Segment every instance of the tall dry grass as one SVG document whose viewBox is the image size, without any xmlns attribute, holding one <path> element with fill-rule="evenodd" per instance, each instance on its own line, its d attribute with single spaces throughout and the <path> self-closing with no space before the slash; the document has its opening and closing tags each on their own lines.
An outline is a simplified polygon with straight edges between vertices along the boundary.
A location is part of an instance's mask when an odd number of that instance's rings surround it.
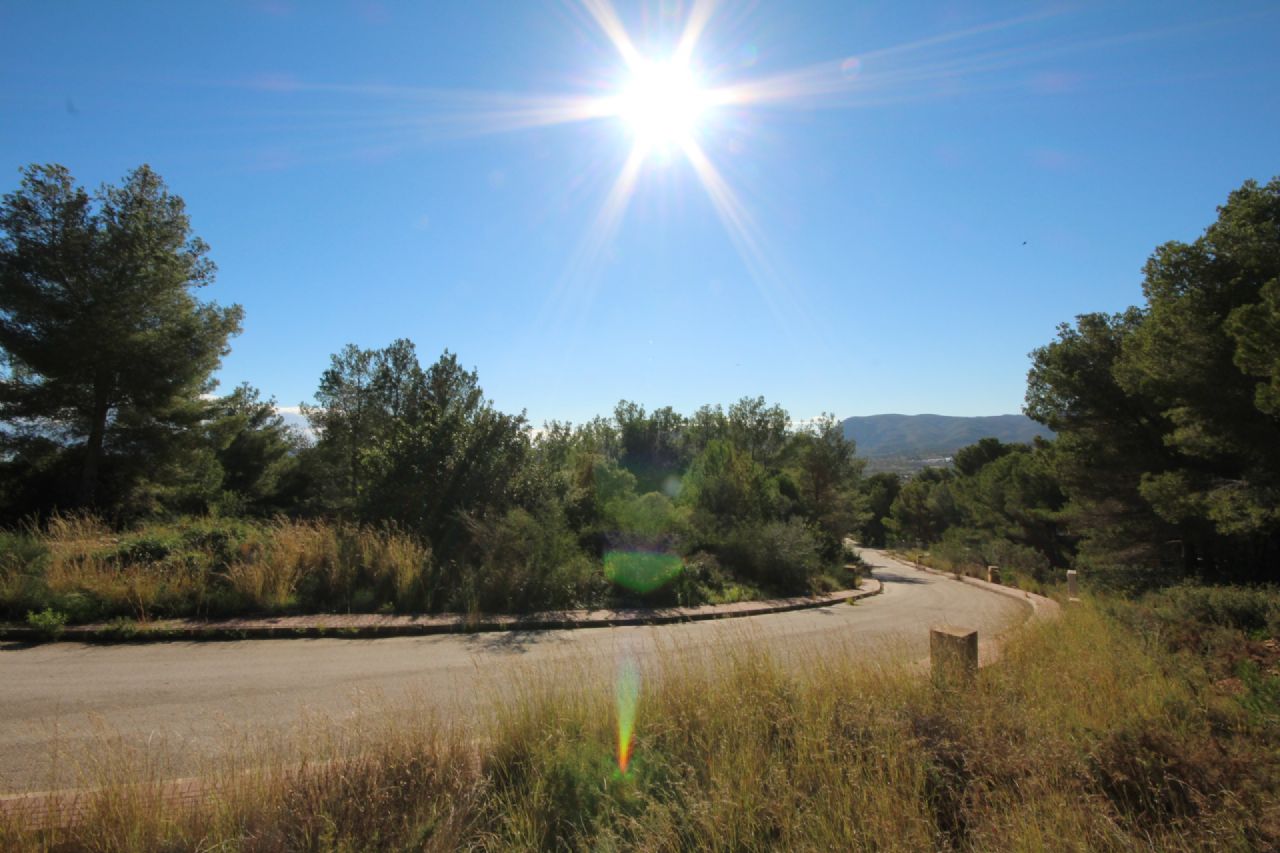
<svg viewBox="0 0 1280 853">
<path fill-rule="evenodd" d="M 0 826 L 0 845 L 12 849 L 85 850 L 571 849 L 896 850 L 1262 850 L 1280 843 L 1280 724 L 1219 684 L 1191 658 L 1088 603 L 1069 610 L 1061 621 L 1027 628 L 1008 642 L 1001 663 L 983 670 L 971 690 L 939 691 L 909 666 L 872 666 L 835 643 L 813 649 L 809 666 L 796 667 L 756 643 L 727 642 L 707 657 L 668 653 L 641 683 L 633 764 L 625 776 L 617 769 L 614 695 L 608 682 L 589 678 L 515 684 L 496 696 L 491 711 L 456 727 L 400 708 L 373 709 L 350 722 L 303 729 L 289 744 L 238 743 L 204 777 L 208 795 L 183 808 L 166 802 L 160 771 L 134 772 L 146 762 L 120 755 L 100 763 L 84 818 L 61 828 L 32 832 L 12 817 Z"/>
<path fill-rule="evenodd" d="M 323 611 L 426 610 L 435 592 L 435 566 L 429 547 L 396 527 L 371 527 L 340 523 L 279 519 L 269 522 L 191 518 L 169 523 L 152 523 L 135 531 L 115 532 L 91 516 L 55 516 L 44 526 L 6 534 L 0 545 L 0 611 L 18 620 L 28 612 L 50 608 L 80 622 L 123 617 L 138 620 L 186 616 L 219 616 L 304 610 Z"/>
</svg>

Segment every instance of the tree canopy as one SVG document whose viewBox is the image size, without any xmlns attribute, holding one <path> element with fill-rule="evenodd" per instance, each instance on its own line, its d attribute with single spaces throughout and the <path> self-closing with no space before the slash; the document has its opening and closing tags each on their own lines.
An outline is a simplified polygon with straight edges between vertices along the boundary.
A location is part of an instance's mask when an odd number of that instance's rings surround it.
<svg viewBox="0 0 1280 853">
<path fill-rule="evenodd" d="M 1178 560 L 1186 572 L 1272 575 L 1280 552 L 1280 412 L 1275 401 L 1280 382 L 1280 208 L 1280 178 L 1262 187 L 1251 180 L 1231 194 L 1212 225 L 1194 243 L 1170 242 L 1159 247 L 1145 266 L 1145 305 L 1114 316 L 1085 315 L 1059 330 L 1058 340 L 1032 353 L 1026 413 L 1059 433 L 1059 471 L 1071 501 L 1068 512 L 1084 539 L 1085 556 L 1101 562 Z"/>
<path fill-rule="evenodd" d="M 19 189 L 0 201 L 0 349 L 5 363 L 0 382 L 0 416 L 13 427 L 5 436 L 11 454 L 61 448 L 76 457 L 58 459 L 64 468 L 77 470 L 76 484 L 61 502 L 90 506 L 97 504 L 103 464 L 112 462 L 116 492 L 129 490 L 142 472 L 131 462 L 145 455 L 152 466 L 181 451 L 189 430 L 206 416 L 199 396 L 212 388 L 211 376 L 228 350 L 227 340 L 240 331 L 241 308 L 199 301 L 193 291 L 214 281 L 215 265 L 206 257 L 207 246 L 192 233 L 184 204 L 147 165 L 135 169 L 117 186 L 105 185 L 92 194 L 75 185 L 70 172 L 60 165 L 26 167 Z"/>
</svg>

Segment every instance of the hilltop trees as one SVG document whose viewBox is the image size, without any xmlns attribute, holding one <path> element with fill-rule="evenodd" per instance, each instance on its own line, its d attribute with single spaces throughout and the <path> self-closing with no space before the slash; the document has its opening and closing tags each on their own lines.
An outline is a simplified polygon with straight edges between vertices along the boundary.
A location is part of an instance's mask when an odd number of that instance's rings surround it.
<svg viewBox="0 0 1280 853">
<path fill-rule="evenodd" d="M 402 339 L 380 350 L 363 350 L 351 345 L 335 356 L 321 380 L 316 406 L 303 408 L 319 438 L 314 452 L 333 473 L 330 507 L 368 521 L 394 521 L 425 536 L 440 553 L 459 545 L 462 515 L 482 516 L 514 506 L 519 495 L 529 446 L 524 417 L 501 414 L 484 397 L 476 373 L 462 369 L 456 356 L 446 351 L 435 364 L 423 371 L 412 342 Z"/>
<path fill-rule="evenodd" d="M 1087 315 L 1060 329 L 1059 340 L 1033 353 L 1026 413 L 1059 432 L 1059 469 L 1071 501 L 1067 512 L 1084 538 L 1084 555 L 1095 562 L 1178 561 L 1185 572 L 1271 576 L 1280 551 L 1280 414 L 1276 404 L 1280 375 L 1280 178 L 1264 186 L 1248 181 L 1220 207 L 1218 219 L 1194 243 L 1169 242 L 1158 248 L 1145 267 L 1146 306 L 1114 316 Z"/>
<path fill-rule="evenodd" d="M 227 339 L 240 331 L 241 308 L 199 301 L 192 291 L 213 281 L 215 268 L 202 241 L 192 233 L 182 199 L 169 193 L 162 179 L 145 165 L 128 174 L 119 186 L 104 186 L 91 195 L 76 185 L 65 167 L 50 165 L 25 168 L 20 188 L 0 201 L 0 353 L 5 361 L 0 376 L 0 416 L 11 428 L 4 433 L 6 463 L 15 477 L 36 476 L 45 499 L 59 505 L 99 506 L 104 475 L 110 475 L 113 501 L 119 501 L 154 474 L 166 472 L 188 477 L 204 463 L 182 461 L 193 449 L 192 431 L 208 414 L 199 396 L 212 387 L 211 375 L 227 350 Z"/>
</svg>

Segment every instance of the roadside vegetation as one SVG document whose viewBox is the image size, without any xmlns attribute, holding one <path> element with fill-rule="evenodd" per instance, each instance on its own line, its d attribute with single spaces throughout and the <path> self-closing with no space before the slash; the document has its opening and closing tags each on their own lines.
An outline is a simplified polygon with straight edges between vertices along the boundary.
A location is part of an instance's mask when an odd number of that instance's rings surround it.
<svg viewBox="0 0 1280 853">
<path fill-rule="evenodd" d="M 66 168 L 50 165 L 24 169 L 22 185 L 0 201 L 0 523 L 0 613 L 41 626 L 92 620 L 318 611 L 523 611 L 614 604 L 686 605 L 823 591 L 849 584 L 841 539 L 863 521 L 862 464 L 832 415 L 797 427 L 784 409 L 755 397 L 686 414 L 621 401 L 612 414 L 576 426 L 553 421 L 536 430 L 522 415 L 501 413 L 485 397 L 477 376 L 448 351 L 426 367 L 408 339 L 370 350 L 349 345 L 334 354 L 305 413 L 309 430 L 290 429 L 272 401 L 247 384 L 214 397 L 212 375 L 241 326 L 243 311 L 195 298 L 215 277 L 207 246 L 191 232 L 183 202 L 146 165 L 92 194 L 77 186 Z M 663 583 L 651 583 L 659 563 Z"/>
<path fill-rule="evenodd" d="M 536 427 L 486 400 L 477 376 L 448 351 L 425 367 L 408 339 L 380 348 L 343 347 L 320 377 L 304 433 L 286 426 L 274 403 L 247 384 L 215 397 L 211 378 L 243 320 L 242 310 L 195 298 L 215 277 L 207 246 L 191 232 L 183 204 L 147 166 L 90 195 L 60 166 L 32 166 L 0 206 L 0 525 L 0 611 L 51 626 L 97 618 L 317 611 L 522 611 L 612 604 L 690 604 L 827 590 L 845 584 L 842 538 L 930 553 L 936 564 L 973 573 L 997 564 L 1013 582 L 1040 589 L 1074 566 L 1094 580 L 1135 588 L 1179 580 L 1273 582 L 1280 559 L 1280 350 L 1280 179 L 1235 190 L 1201 239 L 1159 247 L 1146 267 L 1146 304 L 1115 315 L 1085 314 L 1032 356 L 1026 412 L 1057 434 L 1025 446 L 985 439 L 956 453 L 951 468 L 869 475 L 832 415 L 801 426 L 761 397 L 685 413 L 620 401 L 610 417 Z"/>
<path fill-rule="evenodd" d="M 829 645 L 798 670 L 752 642 L 727 644 L 702 660 L 674 656 L 638 684 L 634 741 L 626 774 L 618 768 L 618 708 L 612 688 L 590 679 L 552 690 L 532 683 L 501 696 L 474 725 L 449 725 L 391 708 L 367 708 L 358 721 L 310 726 L 286 741 L 237 742 L 201 776 L 208 795 L 180 808 L 164 800 L 162 750 L 142 755 L 108 745 L 86 758 L 84 784 L 94 787 L 71 824 L 32 832 L 10 814 L 0 831 L 0 845 L 15 849 L 85 850 L 570 849 L 920 849 L 1261 850 L 1280 845 L 1280 593 L 1180 587 L 1134 600 L 1087 600 L 1056 622 L 1032 626 L 1007 643 L 1001 662 L 982 670 L 972 691 L 939 691 L 911 667 L 881 669 Z"/>
<path fill-rule="evenodd" d="M 729 574 L 709 550 L 687 556 L 644 550 L 611 550 L 593 560 L 571 536 L 562 537 L 559 550 L 530 555 L 518 535 L 543 538 L 540 531 L 480 528 L 473 543 L 483 556 L 459 570 L 436 560 L 429 545 L 393 524 L 377 526 L 325 520 L 181 518 L 168 522 L 153 521 L 122 532 L 91 516 L 55 516 L 45 525 L 0 535 L 0 618 L 27 623 L 47 639 L 56 639 L 65 625 L 107 621 L 136 625 L 170 617 L 220 618 L 249 614 L 487 612 L 543 607 L 725 603 L 770 595 L 831 589 L 855 583 L 846 569 L 828 569 L 806 528 L 797 524 L 760 532 L 752 541 L 759 550 L 743 554 L 743 575 Z M 533 521 L 517 513 L 514 520 L 527 526 Z"/>
</svg>

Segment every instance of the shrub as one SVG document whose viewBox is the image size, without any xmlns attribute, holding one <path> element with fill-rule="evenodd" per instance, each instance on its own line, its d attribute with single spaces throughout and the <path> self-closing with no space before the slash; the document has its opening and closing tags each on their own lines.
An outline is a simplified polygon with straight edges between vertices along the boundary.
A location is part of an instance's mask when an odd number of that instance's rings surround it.
<svg viewBox="0 0 1280 853">
<path fill-rule="evenodd" d="M 50 555 L 49 548 L 39 537 L 27 532 L 18 532 L 0 531 L 0 578 L 12 573 L 29 574 L 40 574 L 47 566 Z"/>
<path fill-rule="evenodd" d="M 522 509 L 514 509 L 495 519 L 467 519 L 472 544 L 471 553 L 467 555 L 470 565 L 464 570 L 459 598 L 455 598 L 454 605 L 465 609 L 498 612 L 569 608 L 576 607 L 598 599 L 603 577 L 584 552 L 562 518 L 552 515 L 539 518 Z"/>
<path fill-rule="evenodd" d="M 797 517 L 785 522 L 770 522 L 760 527 L 739 527 L 732 532 L 724 546 L 720 549 L 722 561 L 747 578 L 780 593 L 789 594 L 808 592 L 810 580 L 822 571 L 821 546 L 813 531 Z"/>
<path fill-rule="evenodd" d="M 1234 629 L 1249 634 L 1269 633 L 1273 636 L 1280 636 L 1280 593 L 1274 589 L 1233 586 L 1219 587 L 1180 585 L 1153 597 L 1152 602 L 1158 613 L 1170 621 L 1189 621 L 1211 626 Z"/>
<path fill-rule="evenodd" d="M 62 635 L 66 625 L 67 619 L 66 615 L 51 608 L 47 608 L 40 612 L 28 611 L 26 619 L 28 626 L 35 630 L 42 639 L 55 640 Z"/>
</svg>

